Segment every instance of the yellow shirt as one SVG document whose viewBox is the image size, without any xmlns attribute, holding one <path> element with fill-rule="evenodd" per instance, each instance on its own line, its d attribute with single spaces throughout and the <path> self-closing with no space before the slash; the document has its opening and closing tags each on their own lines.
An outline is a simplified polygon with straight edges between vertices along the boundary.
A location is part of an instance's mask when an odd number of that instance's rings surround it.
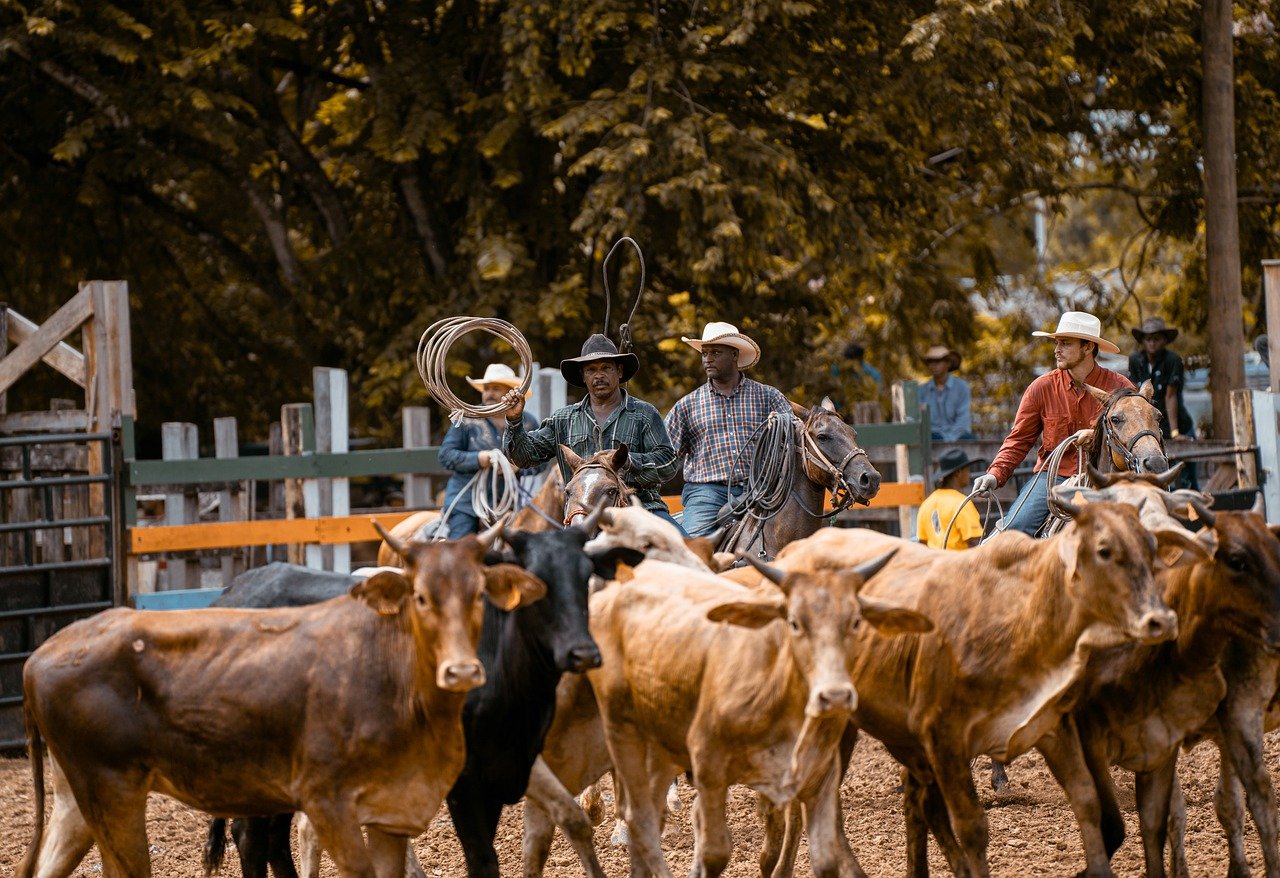
<svg viewBox="0 0 1280 878">
<path fill-rule="evenodd" d="M 919 509 L 918 520 L 918 540 L 935 549 L 944 549 L 943 541 L 948 525 L 963 501 L 966 495 L 954 489 L 939 488 L 927 497 Z M 967 541 L 983 535 L 983 529 L 978 512 L 973 503 L 965 505 L 952 527 L 949 542 L 945 548 L 952 550 L 963 550 L 968 548 Z"/>
</svg>

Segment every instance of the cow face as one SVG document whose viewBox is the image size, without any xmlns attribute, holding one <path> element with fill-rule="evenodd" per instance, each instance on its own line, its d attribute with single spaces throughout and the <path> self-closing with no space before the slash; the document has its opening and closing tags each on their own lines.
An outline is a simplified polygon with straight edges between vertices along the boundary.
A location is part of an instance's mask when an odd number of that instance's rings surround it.
<svg viewBox="0 0 1280 878">
<path fill-rule="evenodd" d="M 1213 548 L 1213 565 L 1199 565 L 1195 574 L 1209 594 L 1212 607 L 1211 618 L 1225 625 L 1237 634 L 1258 643 L 1269 653 L 1280 653 L 1280 543 L 1270 531 L 1262 517 L 1250 512 L 1217 512 L 1213 527 L 1200 532 L 1202 541 Z"/>
<path fill-rule="evenodd" d="M 610 558 L 634 566 L 646 559 L 663 561 L 701 570 L 709 570 L 710 566 L 690 549 L 676 527 L 645 509 L 633 497 L 633 505 L 623 508 L 603 508 L 599 522 L 601 531 L 585 546 L 586 553 L 594 559 Z"/>
<path fill-rule="evenodd" d="M 1056 537 L 1067 589 L 1076 605 L 1102 622 L 1120 629 L 1128 637 L 1147 643 L 1156 643 L 1177 637 L 1177 617 L 1163 601 L 1153 574 L 1157 551 L 1174 548 L 1200 553 L 1204 550 L 1184 531 L 1165 530 L 1153 535 L 1142 526 L 1137 510 L 1130 506 L 1111 502 L 1090 503 L 1081 508 L 1064 500 L 1065 493 L 1058 493 L 1056 503 L 1073 518 L 1075 525 Z"/>
<path fill-rule="evenodd" d="M 536 601 L 544 595 L 547 587 L 533 575 L 512 564 L 484 565 L 485 555 L 502 527 L 502 522 L 479 535 L 470 535 L 456 541 L 431 542 L 401 541 L 383 532 L 384 538 L 405 561 L 404 578 L 412 596 L 412 625 L 423 651 L 434 659 L 437 687 L 460 693 L 481 686 L 485 680 L 484 669 L 476 654 L 483 618 L 483 599 L 486 594 L 499 607 L 510 610 Z M 362 584 L 366 601 L 376 595 L 383 608 L 390 608 L 382 577 L 396 574 L 380 574 Z M 357 595 L 360 583 L 351 592 Z"/>
<path fill-rule="evenodd" d="M 521 625 L 532 641 L 532 645 L 547 657 L 558 671 L 581 673 L 601 665 L 601 654 L 588 629 L 588 599 L 589 581 L 594 569 L 593 561 L 583 551 L 589 529 L 575 525 L 562 530 L 533 533 L 508 531 L 503 534 L 522 566 L 546 584 L 546 599 L 521 611 Z"/>
<path fill-rule="evenodd" d="M 787 572 L 747 557 L 756 568 L 779 587 L 775 591 L 747 600 L 725 602 L 708 610 L 707 619 L 748 627 L 759 627 L 780 620 L 785 621 L 792 654 L 809 687 L 805 711 L 807 717 L 820 718 L 848 714 L 857 709 L 857 696 L 851 677 L 854 656 L 852 652 L 853 635 L 865 620 L 885 634 L 931 631 L 933 623 L 914 610 L 890 605 L 858 595 L 864 583 L 889 561 L 895 552 L 891 552 L 849 571 Z"/>
</svg>

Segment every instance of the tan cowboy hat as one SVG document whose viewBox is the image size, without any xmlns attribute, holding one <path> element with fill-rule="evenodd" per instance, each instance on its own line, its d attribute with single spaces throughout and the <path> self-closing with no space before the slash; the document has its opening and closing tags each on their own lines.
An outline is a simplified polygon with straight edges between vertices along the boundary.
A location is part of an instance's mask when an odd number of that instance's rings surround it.
<svg viewBox="0 0 1280 878">
<path fill-rule="evenodd" d="M 950 371 L 957 371 L 961 363 L 961 355 L 955 351 L 944 345 L 933 345 L 923 354 L 922 359 L 926 361 L 948 359 L 950 366 Z"/>
<path fill-rule="evenodd" d="M 1052 332 L 1035 331 L 1031 334 L 1036 337 L 1059 338 L 1077 338 L 1097 343 L 1100 350 L 1115 354 L 1120 352 L 1120 348 L 1101 336 L 1101 322 L 1097 317 L 1086 312 L 1070 311 L 1064 313 L 1060 319 L 1056 330 Z"/>
<path fill-rule="evenodd" d="M 482 377 L 478 378 L 467 377 L 465 381 L 476 389 L 481 391 L 486 384 L 496 384 L 505 385 L 512 389 L 520 386 L 521 380 L 511 368 L 504 364 L 492 363 L 487 366 Z"/>
<path fill-rule="evenodd" d="M 1144 320 L 1140 327 L 1131 328 L 1131 334 L 1139 343 L 1143 342 L 1147 335 L 1163 334 L 1167 343 L 1172 343 L 1179 334 L 1179 330 L 1166 325 L 1161 317 L 1152 317 Z"/>
<path fill-rule="evenodd" d="M 751 338 L 739 332 L 736 326 L 722 322 L 711 322 L 706 324 L 701 339 L 696 339 L 682 336 L 681 340 L 700 352 L 705 344 L 715 344 L 733 347 L 739 351 L 738 369 L 745 369 L 757 362 L 760 356 L 760 348 Z"/>
</svg>

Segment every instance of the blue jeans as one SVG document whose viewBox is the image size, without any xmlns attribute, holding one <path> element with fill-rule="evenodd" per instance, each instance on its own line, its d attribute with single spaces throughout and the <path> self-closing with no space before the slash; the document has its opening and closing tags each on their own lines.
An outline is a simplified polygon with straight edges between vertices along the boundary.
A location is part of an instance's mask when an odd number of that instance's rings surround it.
<svg viewBox="0 0 1280 878">
<path fill-rule="evenodd" d="M 478 518 L 471 509 L 463 509 L 461 504 L 449 513 L 447 521 L 449 539 L 455 540 L 470 534 L 478 533 L 480 529 Z"/>
<path fill-rule="evenodd" d="M 686 537 L 690 535 L 682 524 L 673 517 L 669 511 L 664 507 L 661 509 L 646 507 L 650 512 L 675 526 L 680 532 L 682 536 Z"/>
<path fill-rule="evenodd" d="M 729 500 L 731 491 L 733 497 L 737 499 L 743 492 L 744 486 L 735 484 L 731 489 L 726 483 L 686 483 L 682 489 L 683 517 L 684 530 L 692 537 L 705 536 L 714 530 L 716 518 L 721 509 Z"/>
<path fill-rule="evenodd" d="M 1016 510 L 1004 529 L 1020 531 L 1034 537 L 1048 517 L 1048 497 L 1049 478 L 1045 471 L 1033 475 L 1023 487 L 1010 510 Z M 1062 484 L 1066 478 L 1061 476 L 1055 476 L 1052 481 L 1054 486 Z"/>
</svg>

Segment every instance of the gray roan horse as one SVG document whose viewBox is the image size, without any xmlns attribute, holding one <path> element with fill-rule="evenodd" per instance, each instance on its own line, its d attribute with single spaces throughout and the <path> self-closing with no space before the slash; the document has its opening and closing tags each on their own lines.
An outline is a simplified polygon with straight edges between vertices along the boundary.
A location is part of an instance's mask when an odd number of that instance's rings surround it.
<svg viewBox="0 0 1280 878">
<path fill-rule="evenodd" d="M 855 429 L 844 422 L 833 408 L 821 406 L 807 408 L 791 403 L 796 420 L 775 414 L 754 436 L 753 457 L 742 497 L 732 504 L 742 519 L 729 532 L 718 550 L 736 553 L 750 553 L 769 561 L 788 543 L 814 534 L 827 517 L 856 503 L 867 504 L 878 492 L 882 478 L 858 443 Z M 833 512 L 824 511 L 825 491 L 832 492 Z"/>
</svg>

